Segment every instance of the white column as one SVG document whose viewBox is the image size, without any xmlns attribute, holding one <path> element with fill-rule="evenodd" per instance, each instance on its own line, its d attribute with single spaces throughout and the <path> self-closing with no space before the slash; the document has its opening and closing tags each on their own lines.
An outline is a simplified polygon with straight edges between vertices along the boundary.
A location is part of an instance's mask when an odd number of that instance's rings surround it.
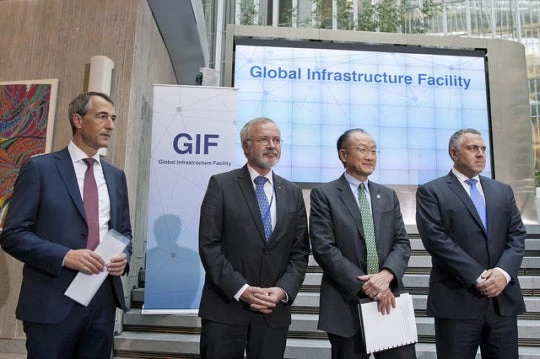
<svg viewBox="0 0 540 359">
<path fill-rule="evenodd" d="M 337 30 L 338 26 L 337 21 L 337 0 L 332 0 L 332 28 L 333 30 Z"/>
<path fill-rule="evenodd" d="M 218 0 L 217 11 L 216 29 L 215 50 L 215 67 L 214 65 L 215 70 L 221 73 L 222 49 L 223 37 L 224 15 L 224 0 Z"/>
<path fill-rule="evenodd" d="M 471 13 L 470 4 L 470 0 L 466 0 L 466 17 L 467 35 L 470 36 L 471 36 L 472 32 L 471 25 Z"/>
<path fill-rule="evenodd" d="M 443 34 L 446 35 L 448 34 L 448 22 L 447 11 L 446 0 L 443 0 Z"/>
<path fill-rule="evenodd" d="M 261 7 L 260 0 L 254 0 L 253 3 L 256 10 L 254 25 L 260 25 L 261 17 L 261 13 L 263 16 L 267 14 L 267 11 L 261 11 Z M 265 4 L 267 3 L 265 2 L 264 2 Z"/>
<path fill-rule="evenodd" d="M 521 20 L 520 15 L 519 2 L 518 0 L 514 0 L 513 2 L 515 5 L 515 17 L 516 31 L 518 43 L 522 41 L 522 37 Z"/>
<path fill-rule="evenodd" d="M 292 6 L 291 10 L 292 20 L 291 18 L 292 24 L 292 28 L 297 28 L 298 26 L 298 25 L 299 5 L 298 0 L 292 0 Z"/>
<path fill-rule="evenodd" d="M 316 2 L 312 2 L 312 14 L 316 12 L 314 11 L 317 11 L 317 4 Z M 312 25 L 314 28 L 317 24 L 316 23 L 316 18 L 314 17 L 312 17 Z"/>
<path fill-rule="evenodd" d="M 353 20 L 354 24 L 353 29 L 357 29 L 358 27 L 358 0 L 353 0 Z"/>
<path fill-rule="evenodd" d="M 496 38 L 496 27 L 497 21 L 496 17 L 495 4 L 495 0 L 491 0 L 491 27 L 492 37 L 495 38 Z"/>
<path fill-rule="evenodd" d="M 241 0 L 236 0 L 235 3 L 235 25 L 240 25 L 241 13 Z"/>
<path fill-rule="evenodd" d="M 279 24 L 279 0 L 275 0 L 273 1 L 272 20 L 272 25 L 273 27 L 277 27 Z"/>
</svg>

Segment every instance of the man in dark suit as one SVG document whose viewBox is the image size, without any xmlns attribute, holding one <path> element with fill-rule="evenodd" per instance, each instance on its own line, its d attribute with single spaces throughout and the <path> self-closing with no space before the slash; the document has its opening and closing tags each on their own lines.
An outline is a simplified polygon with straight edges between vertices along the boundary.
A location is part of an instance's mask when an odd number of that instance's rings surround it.
<svg viewBox="0 0 540 359">
<path fill-rule="evenodd" d="M 53 358 L 57 359 L 88 358 L 102 359 L 111 357 L 112 342 L 116 307 L 126 309 L 120 277 L 126 270 L 131 252 L 131 245 L 121 254 L 107 261 L 92 250 L 111 228 L 126 236 L 131 238 L 126 179 L 123 172 L 100 159 L 97 149 L 108 146 L 116 117 L 113 102 L 106 94 L 91 92 L 78 95 L 69 105 L 69 118 L 73 133 L 72 140 L 67 147 L 60 151 L 31 158 L 23 165 L 14 188 L 0 242 L 5 251 L 24 263 L 23 278 L 16 315 L 22 321 L 27 338 L 26 345 L 29 359 Z M 63 294 L 78 272 L 97 273 L 108 271 L 109 275 L 92 300 L 86 308 Z M 93 193 L 94 209 L 85 211 L 90 200 L 83 199 L 84 187 L 98 189 Z M 86 184 L 85 177 L 88 169 L 88 175 L 94 174 L 95 185 Z M 89 236 L 93 242 L 87 240 Z"/>
<path fill-rule="evenodd" d="M 375 170 L 377 155 L 376 143 L 368 133 L 361 129 L 351 129 L 342 134 L 337 141 L 338 156 L 345 168 L 344 174 L 338 179 L 315 188 L 311 191 L 310 236 L 314 257 L 323 270 L 320 298 L 319 329 L 327 332 L 332 348 L 332 359 L 368 358 L 363 345 L 358 309 L 358 299 L 369 298 L 378 301 L 378 310 L 384 314 L 390 312 L 395 305 L 395 294 L 403 289 L 402 278 L 405 272 L 410 254 L 410 244 L 404 225 L 397 196 L 393 190 L 368 180 L 369 175 Z M 410 345 L 375 353 L 376 358 L 416 358 L 415 345 Z"/>
<path fill-rule="evenodd" d="M 452 135 L 449 142 L 449 154 L 455 164 L 449 174 L 419 187 L 416 195 L 417 209 L 416 221 L 420 235 L 425 247 L 432 257 L 432 268 L 430 279 L 427 308 L 428 315 L 435 317 L 436 346 L 438 359 L 474 358 L 480 345 L 482 358 L 493 358 L 510 359 L 518 357 L 517 315 L 526 311 L 517 275 L 524 253 L 526 232 L 510 186 L 480 175 L 486 164 L 485 145 L 480 133 L 473 129 L 462 129 Z"/>
<path fill-rule="evenodd" d="M 201 357 L 207 359 L 228 358 L 244 358 L 245 349 L 248 359 L 274 359 L 283 358 L 288 330 L 291 320 L 290 307 L 303 281 L 308 260 L 309 248 L 306 212 L 301 189 L 297 186 L 273 173 L 272 168 L 279 160 L 281 153 L 281 141 L 280 130 L 274 122 L 267 118 L 257 118 L 245 124 L 240 133 L 240 138 L 247 163 L 244 167 L 211 177 L 201 208 L 199 234 L 199 252 L 206 274 L 199 312 L 202 322 L 200 348 Z"/>
</svg>

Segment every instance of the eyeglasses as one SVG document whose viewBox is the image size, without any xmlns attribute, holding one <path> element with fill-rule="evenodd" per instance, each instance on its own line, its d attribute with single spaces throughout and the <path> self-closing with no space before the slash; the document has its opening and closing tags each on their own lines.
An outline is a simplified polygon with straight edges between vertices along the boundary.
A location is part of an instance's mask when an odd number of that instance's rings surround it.
<svg viewBox="0 0 540 359">
<path fill-rule="evenodd" d="M 272 137 L 261 136 L 263 137 L 252 138 L 254 139 L 250 138 L 246 139 L 246 141 L 253 141 L 259 144 L 263 144 L 270 145 L 278 146 L 278 145 L 282 144 L 283 140 L 281 138 L 277 137 Z"/>
<path fill-rule="evenodd" d="M 381 151 L 376 149 L 370 149 L 362 147 L 355 147 L 351 149 L 353 149 L 357 151 L 360 155 L 365 156 L 369 153 L 370 154 L 373 156 L 375 156 L 380 155 Z M 342 148 L 343 150 L 348 149 L 346 148 Z"/>
</svg>

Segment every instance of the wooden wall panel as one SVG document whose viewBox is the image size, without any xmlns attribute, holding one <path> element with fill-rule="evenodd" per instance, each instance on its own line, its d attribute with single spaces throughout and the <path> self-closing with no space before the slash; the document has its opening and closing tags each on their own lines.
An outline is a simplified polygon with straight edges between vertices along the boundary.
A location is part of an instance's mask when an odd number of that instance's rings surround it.
<svg viewBox="0 0 540 359">
<path fill-rule="evenodd" d="M 146 201 L 140 202 L 138 197 L 145 197 L 146 178 L 138 178 L 148 172 L 149 148 L 150 118 L 152 99 L 152 83 L 176 83 L 170 60 L 146 0 L 1 0 L 0 7 L 1 19 L 0 26 L 0 81 L 9 81 L 59 78 L 58 96 L 54 126 L 53 151 L 65 147 L 71 138 L 71 130 L 67 116 L 68 103 L 77 94 L 87 90 L 87 85 L 90 57 L 96 55 L 105 55 L 115 63 L 112 79 L 111 96 L 114 100 L 118 119 L 107 155 L 107 160 L 117 166 L 126 170 L 130 195 L 132 221 L 135 231 L 134 245 L 136 249 L 130 278 L 135 279 L 139 267 L 144 265 Z M 24 338 L 21 322 L 16 321 L 14 315 L 22 274 L 22 265 L 0 249 L 0 352 L 10 350 L 21 350 L 20 343 Z M 141 221 L 135 220 L 135 212 L 140 216 Z M 132 152 L 137 156 L 125 156 Z"/>
</svg>

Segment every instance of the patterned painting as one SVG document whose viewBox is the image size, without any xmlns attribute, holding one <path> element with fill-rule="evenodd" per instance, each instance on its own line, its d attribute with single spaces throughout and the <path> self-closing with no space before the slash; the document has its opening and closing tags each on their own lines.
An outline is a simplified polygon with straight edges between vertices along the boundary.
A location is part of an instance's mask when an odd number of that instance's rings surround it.
<svg viewBox="0 0 540 359">
<path fill-rule="evenodd" d="M 25 81 L 8 83 L 0 82 L 0 230 L 2 227 L 3 219 L 7 209 L 9 200 L 20 168 L 23 162 L 31 156 L 51 151 L 53 126 L 54 122 L 54 109 L 56 105 L 56 95 L 58 80 Z"/>
</svg>

